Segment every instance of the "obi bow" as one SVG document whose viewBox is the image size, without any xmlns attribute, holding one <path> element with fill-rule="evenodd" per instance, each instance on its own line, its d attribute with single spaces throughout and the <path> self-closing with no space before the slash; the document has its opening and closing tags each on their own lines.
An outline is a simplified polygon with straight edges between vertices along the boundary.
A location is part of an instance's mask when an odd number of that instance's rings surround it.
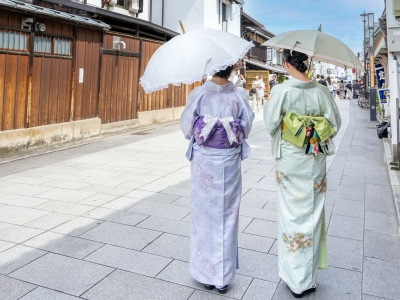
<svg viewBox="0 0 400 300">
<path fill-rule="evenodd" d="M 201 137 L 206 141 L 213 130 L 217 122 L 219 121 L 224 128 L 226 132 L 228 140 L 231 146 L 234 142 L 238 143 L 236 136 L 233 132 L 231 127 L 230 122 L 234 122 L 234 121 L 233 117 L 229 117 L 223 118 L 213 117 L 207 114 L 206 114 L 203 119 L 205 125 L 201 131 L 200 137 Z"/>
</svg>

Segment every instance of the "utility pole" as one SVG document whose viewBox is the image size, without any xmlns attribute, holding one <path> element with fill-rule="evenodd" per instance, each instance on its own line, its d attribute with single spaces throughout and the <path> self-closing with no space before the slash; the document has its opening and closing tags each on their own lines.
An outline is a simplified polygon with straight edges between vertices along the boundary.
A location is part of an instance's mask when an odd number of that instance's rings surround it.
<svg viewBox="0 0 400 300">
<path fill-rule="evenodd" d="M 362 18 L 363 25 L 364 37 L 363 41 L 364 51 L 363 57 L 364 63 L 364 86 L 366 90 L 367 80 L 367 70 L 366 53 L 366 26 L 367 18 L 368 14 L 364 11 L 364 13 L 360 15 Z"/>
</svg>

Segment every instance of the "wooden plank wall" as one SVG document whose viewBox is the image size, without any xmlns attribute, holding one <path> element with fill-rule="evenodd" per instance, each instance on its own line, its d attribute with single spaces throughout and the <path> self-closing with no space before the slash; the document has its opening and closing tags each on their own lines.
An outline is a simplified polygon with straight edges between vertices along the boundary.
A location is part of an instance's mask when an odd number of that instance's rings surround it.
<svg viewBox="0 0 400 300">
<path fill-rule="evenodd" d="M 55 57 L 51 55 L 45 55 L 35 54 L 33 59 L 32 78 L 32 97 L 30 111 L 30 118 L 29 123 L 30 127 L 46 125 L 60 123 L 69 121 L 71 98 L 72 61 L 72 57 Z M 45 19 L 41 20 L 46 26 L 44 33 L 55 35 L 60 35 L 73 38 L 73 26 Z"/>
<path fill-rule="evenodd" d="M 26 100 L 27 86 L 27 78 L 29 58 L 27 50 L 19 54 L 14 54 L 0 53 L 0 130 L 8 130 L 21 128 L 25 127 Z M 21 15 L 1 10 L 0 13 L 0 26 L 12 27 L 18 30 L 21 26 Z M 27 42 L 29 41 L 27 33 Z"/>
<path fill-rule="evenodd" d="M 79 28 L 76 44 L 77 49 L 76 54 L 76 59 L 75 70 L 76 74 L 75 79 L 75 98 L 73 120 L 79 120 L 93 118 L 97 116 L 97 106 L 99 95 L 100 65 L 100 51 L 101 33 L 99 32 L 84 28 Z M 79 69 L 84 68 L 84 74 L 83 83 L 79 83 Z"/>
<path fill-rule="evenodd" d="M 104 54 L 102 56 L 102 68 L 100 84 L 99 115 L 103 123 L 108 123 L 133 119 L 137 119 L 137 106 L 138 82 L 139 58 L 135 57 L 129 57 Z"/>
</svg>

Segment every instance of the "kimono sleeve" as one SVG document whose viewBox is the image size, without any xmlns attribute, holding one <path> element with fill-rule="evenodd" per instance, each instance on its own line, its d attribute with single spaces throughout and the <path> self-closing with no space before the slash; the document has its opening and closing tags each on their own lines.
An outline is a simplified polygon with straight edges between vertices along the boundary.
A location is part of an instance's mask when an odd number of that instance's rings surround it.
<svg viewBox="0 0 400 300">
<path fill-rule="evenodd" d="M 185 138 L 189 140 L 190 140 L 193 135 L 192 130 L 194 125 L 196 121 L 199 117 L 198 110 L 198 106 L 199 100 L 201 97 L 201 93 L 202 87 L 200 87 L 195 89 L 189 94 L 187 102 L 180 119 L 180 126 Z"/>
<path fill-rule="evenodd" d="M 263 116 L 265 125 L 268 133 L 273 137 L 277 131 L 281 127 L 282 115 L 282 107 L 284 102 L 286 91 L 282 85 L 276 85 L 271 91 L 269 99 L 263 108 L 264 112 Z"/>
<path fill-rule="evenodd" d="M 242 103 L 240 112 L 239 117 L 240 121 L 240 125 L 242 129 L 244 136 L 245 139 L 247 139 L 251 130 L 253 121 L 255 117 L 255 115 L 250 106 L 249 103 L 247 94 L 243 91 L 241 90 L 239 94 L 239 98 L 240 97 L 242 101 L 240 102 Z"/>
<path fill-rule="evenodd" d="M 340 114 L 337 106 L 331 94 L 325 96 L 327 102 L 326 105 L 326 111 L 324 115 L 324 116 L 329 122 L 335 131 L 335 133 L 331 136 L 333 137 L 336 135 L 340 128 L 342 123 Z"/>
</svg>

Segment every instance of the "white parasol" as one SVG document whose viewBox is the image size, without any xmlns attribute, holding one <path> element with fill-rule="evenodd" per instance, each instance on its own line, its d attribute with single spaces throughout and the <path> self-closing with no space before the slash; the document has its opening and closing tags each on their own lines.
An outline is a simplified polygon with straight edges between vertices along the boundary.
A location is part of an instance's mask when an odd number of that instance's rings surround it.
<svg viewBox="0 0 400 300">
<path fill-rule="evenodd" d="M 325 33 L 321 32 L 321 25 L 318 31 L 314 30 L 300 30 L 285 32 L 274 37 L 262 44 L 262 46 L 266 46 L 271 47 L 278 51 L 282 51 L 285 49 L 289 49 L 306 54 L 314 61 L 321 61 L 345 68 L 353 68 L 361 71 L 365 71 L 359 59 L 348 46 L 339 40 Z"/>
<path fill-rule="evenodd" d="M 160 47 L 152 56 L 145 70 L 144 74 L 140 79 L 140 83 L 145 91 L 148 93 L 166 88 L 171 84 L 178 86 L 181 84 L 189 84 L 202 80 L 205 76 L 214 74 L 219 71 L 227 68 L 228 66 L 233 65 L 247 53 L 250 48 L 254 46 L 252 43 L 232 34 L 222 31 L 211 29 L 198 29 L 175 37 Z"/>
</svg>

